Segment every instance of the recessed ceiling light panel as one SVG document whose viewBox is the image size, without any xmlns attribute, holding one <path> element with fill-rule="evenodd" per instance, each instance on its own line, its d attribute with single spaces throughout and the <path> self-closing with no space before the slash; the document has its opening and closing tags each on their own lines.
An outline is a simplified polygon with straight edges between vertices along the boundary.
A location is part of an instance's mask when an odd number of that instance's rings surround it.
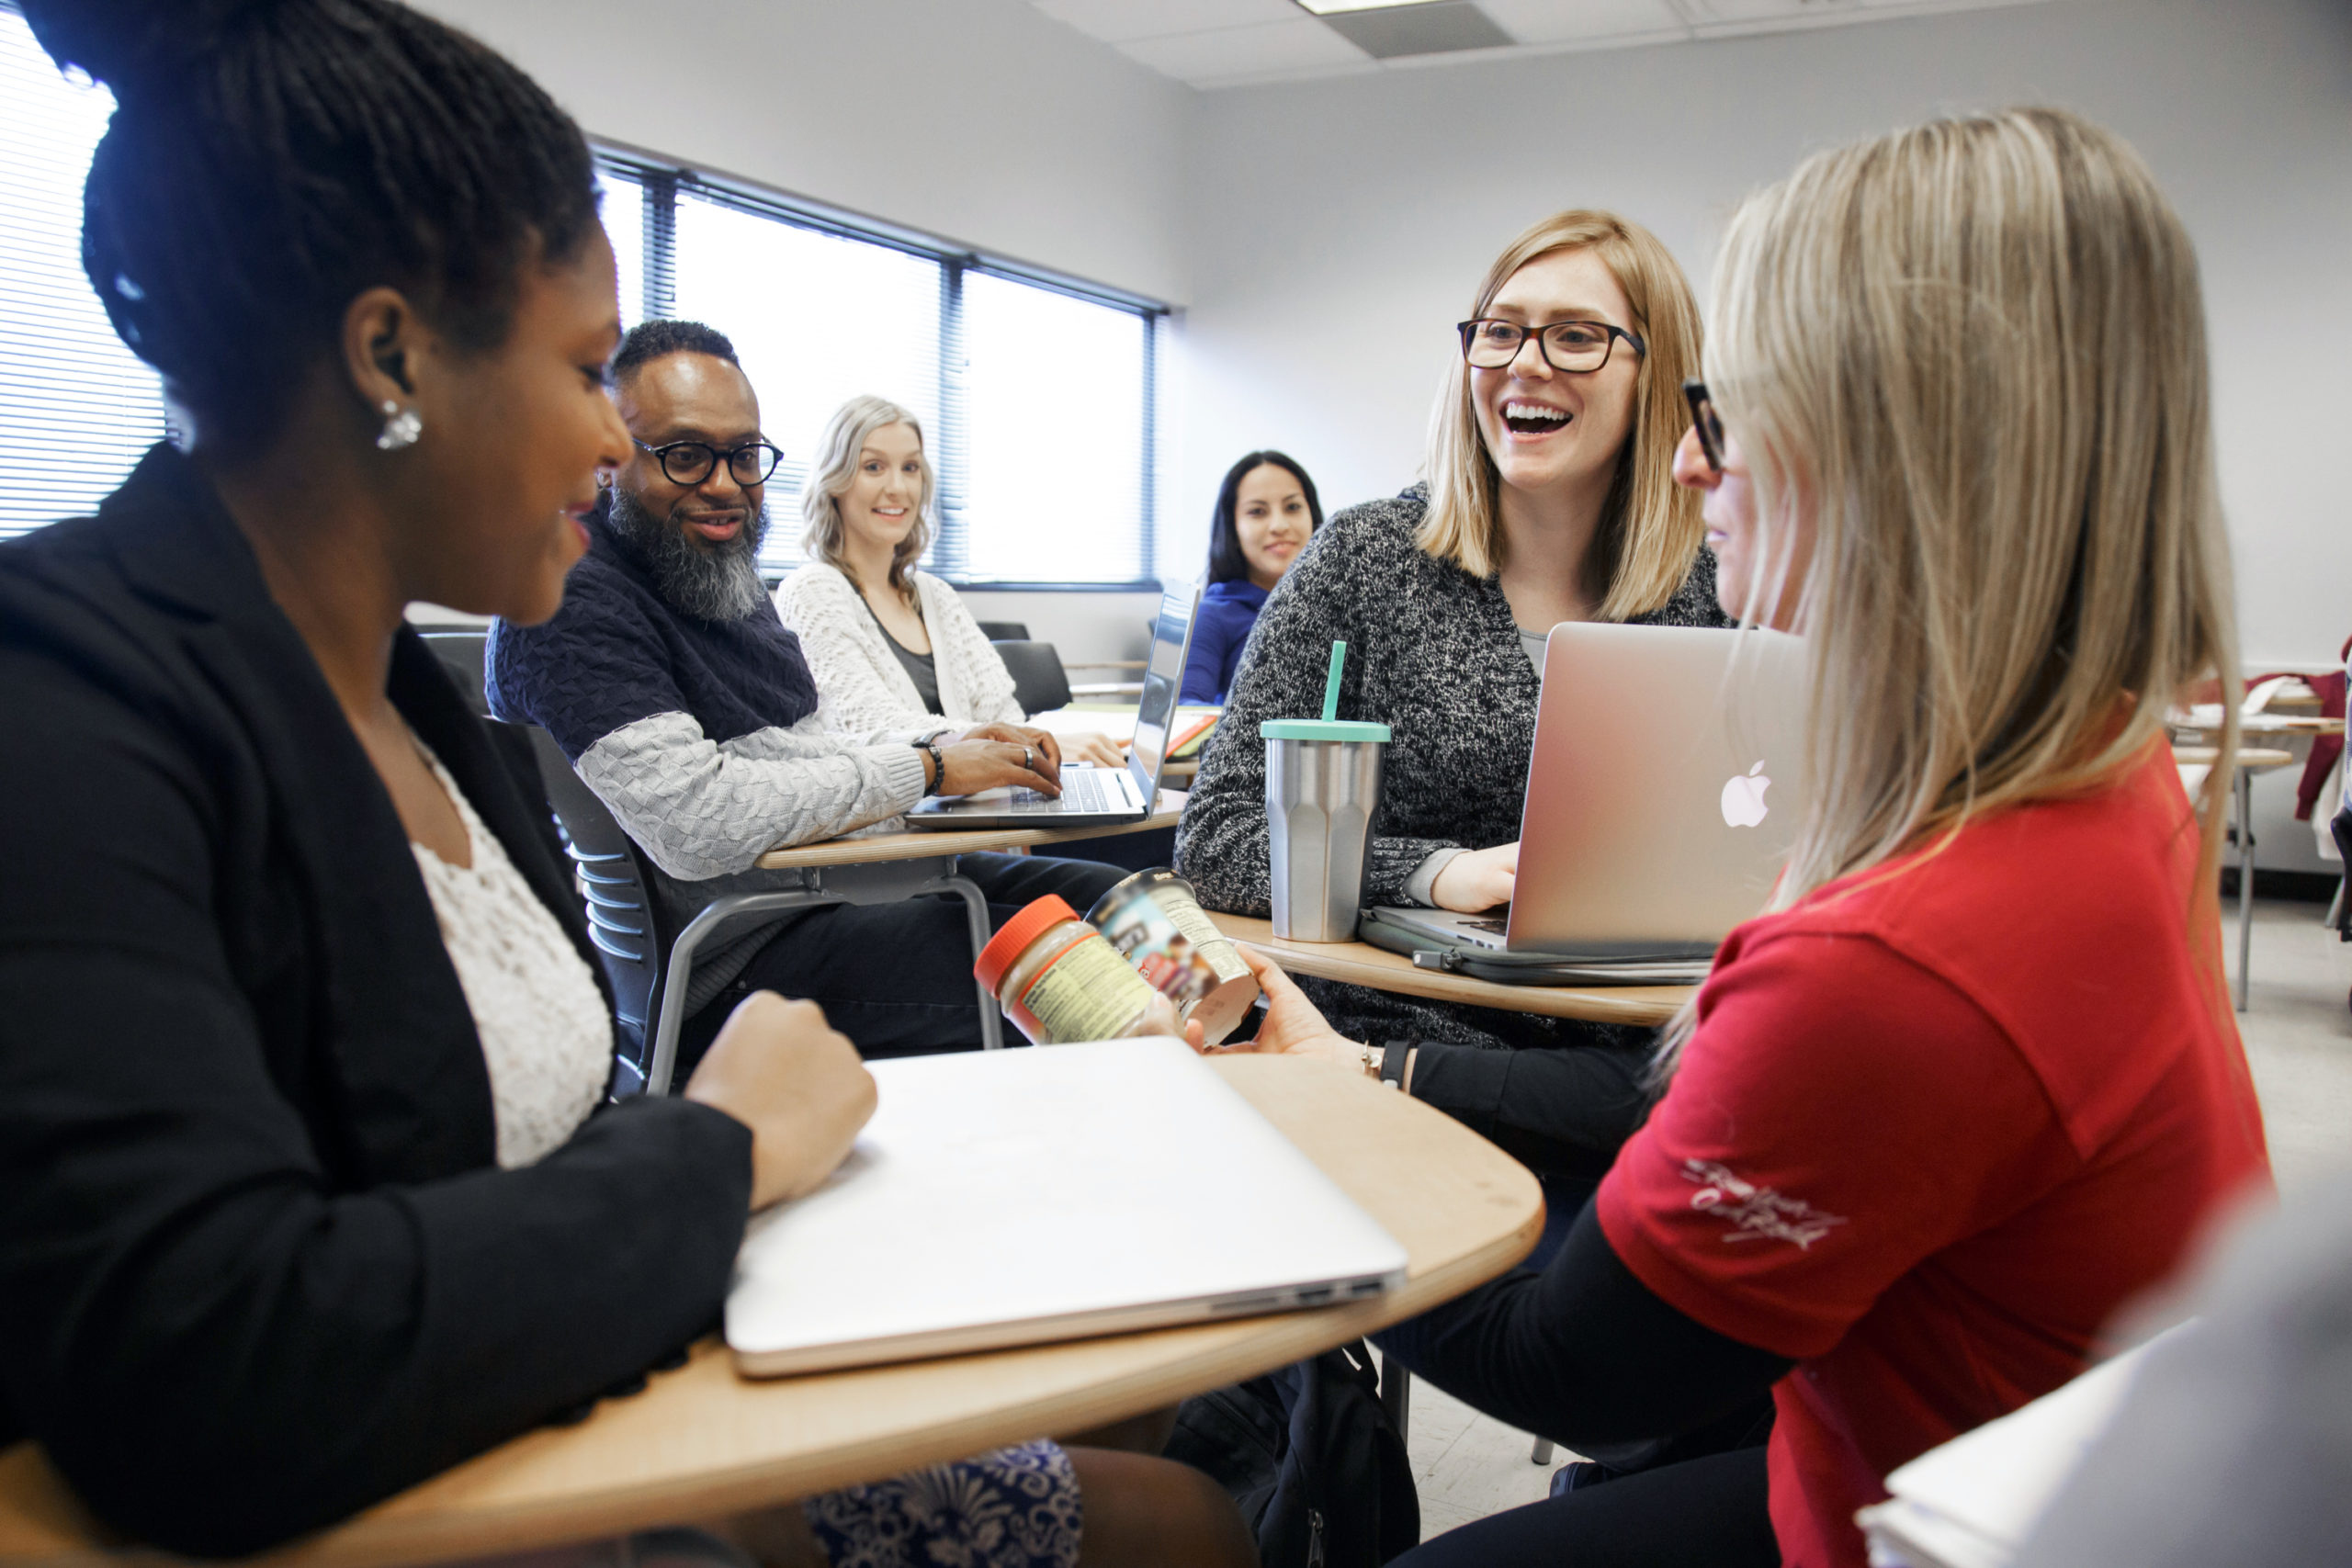
<svg viewBox="0 0 2352 1568">
<path fill-rule="evenodd" d="M 1304 9 L 1319 17 L 1346 12 L 1410 8 L 1431 3 L 1443 3 L 1442 0 L 1295 0 Z"/>
<path fill-rule="evenodd" d="M 1421 0 L 1418 3 L 1333 9 L 1321 14 L 1323 23 L 1375 59 L 1395 59 L 1481 49 L 1505 48 L 1517 41 L 1469 0 Z"/>
</svg>

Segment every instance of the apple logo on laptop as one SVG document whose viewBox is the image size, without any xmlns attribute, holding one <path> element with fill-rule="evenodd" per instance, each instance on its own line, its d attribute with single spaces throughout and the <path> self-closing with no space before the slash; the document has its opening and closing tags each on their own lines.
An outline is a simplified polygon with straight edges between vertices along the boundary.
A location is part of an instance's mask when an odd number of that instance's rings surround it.
<svg viewBox="0 0 2352 1568">
<path fill-rule="evenodd" d="M 1721 811 L 1726 824 L 1735 827 L 1752 827 L 1760 824 L 1770 812 L 1763 797 L 1772 780 L 1761 774 L 1765 762 L 1760 759 L 1747 774 L 1735 776 L 1726 782 L 1721 795 Z"/>
</svg>

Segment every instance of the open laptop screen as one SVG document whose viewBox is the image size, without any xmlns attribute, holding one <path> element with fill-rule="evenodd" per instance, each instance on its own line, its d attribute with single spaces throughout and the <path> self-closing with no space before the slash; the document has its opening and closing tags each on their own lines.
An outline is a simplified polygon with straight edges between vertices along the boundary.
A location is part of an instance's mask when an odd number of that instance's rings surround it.
<svg viewBox="0 0 2352 1568">
<path fill-rule="evenodd" d="M 1199 592 L 1197 587 L 1164 592 L 1155 623 L 1153 640 L 1148 655 L 1128 764 L 1131 774 L 1147 802 L 1159 778 L 1182 679 L 1191 621 Z"/>
</svg>

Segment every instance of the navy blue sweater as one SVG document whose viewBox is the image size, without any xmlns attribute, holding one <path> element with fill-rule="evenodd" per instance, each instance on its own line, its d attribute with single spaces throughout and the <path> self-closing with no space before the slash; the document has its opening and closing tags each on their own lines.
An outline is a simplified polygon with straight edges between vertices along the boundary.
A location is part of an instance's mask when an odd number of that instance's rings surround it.
<svg viewBox="0 0 2352 1568">
<path fill-rule="evenodd" d="M 718 624 L 683 615 L 663 598 L 643 554 L 600 521 L 590 525 L 591 548 L 568 579 L 563 605 L 553 618 L 536 627 L 496 622 L 488 641 L 486 692 L 492 712 L 503 720 L 539 724 L 574 762 L 600 739 L 631 723 L 663 713 L 684 713 L 695 720 L 709 739 L 722 743 L 768 728 L 788 728 L 817 710 L 819 694 L 797 639 L 765 603 L 745 619 Z"/>
</svg>

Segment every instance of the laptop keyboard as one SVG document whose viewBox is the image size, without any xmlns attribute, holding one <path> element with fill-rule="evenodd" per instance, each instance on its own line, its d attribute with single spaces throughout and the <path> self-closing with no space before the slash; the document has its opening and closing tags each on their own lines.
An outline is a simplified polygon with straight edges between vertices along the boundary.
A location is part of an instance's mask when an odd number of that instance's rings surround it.
<svg viewBox="0 0 2352 1568">
<path fill-rule="evenodd" d="M 1072 812 L 1102 813 L 1132 809 L 1127 795 L 1112 782 L 1114 775 L 1110 769 L 1069 768 L 1061 773 L 1062 794 L 1058 801 L 1032 789 L 1019 789 L 1012 792 L 1011 808 L 1014 813 L 1028 814 Z"/>
</svg>

